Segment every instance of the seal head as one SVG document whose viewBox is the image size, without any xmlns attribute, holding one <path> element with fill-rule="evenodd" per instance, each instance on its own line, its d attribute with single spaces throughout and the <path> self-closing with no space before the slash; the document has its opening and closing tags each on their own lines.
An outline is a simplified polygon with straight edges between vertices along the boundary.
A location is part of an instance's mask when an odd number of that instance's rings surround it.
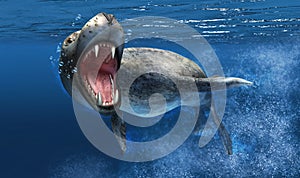
<svg viewBox="0 0 300 178">
<path fill-rule="evenodd" d="M 101 113 L 108 113 L 114 110 L 114 106 L 119 103 L 120 98 L 118 89 L 116 83 L 116 75 L 117 71 L 120 67 L 124 45 L 124 36 L 122 28 L 113 15 L 104 13 L 100 13 L 88 21 L 81 30 L 74 33 L 67 38 L 64 43 L 62 49 L 62 61 L 67 60 L 70 64 L 70 59 L 77 67 L 77 71 L 76 75 L 70 77 L 76 81 L 76 85 L 85 98 L 92 107 Z M 69 85 L 68 93 L 72 93 Z M 66 78 L 61 77 L 63 81 Z M 69 58 L 73 55 L 72 59 Z"/>
</svg>

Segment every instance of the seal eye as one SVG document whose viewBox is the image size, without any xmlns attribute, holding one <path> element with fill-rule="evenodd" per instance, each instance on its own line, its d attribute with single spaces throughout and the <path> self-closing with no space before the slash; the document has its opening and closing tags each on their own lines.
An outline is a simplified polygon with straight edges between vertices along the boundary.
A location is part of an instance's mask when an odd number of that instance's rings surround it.
<svg viewBox="0 0 300 178">
<path fill-rule="evenodd" d="M 70 38 L 68 38 L 67 41 L 67 43 L 72 43 L 74 41 Z"/>
</svg>

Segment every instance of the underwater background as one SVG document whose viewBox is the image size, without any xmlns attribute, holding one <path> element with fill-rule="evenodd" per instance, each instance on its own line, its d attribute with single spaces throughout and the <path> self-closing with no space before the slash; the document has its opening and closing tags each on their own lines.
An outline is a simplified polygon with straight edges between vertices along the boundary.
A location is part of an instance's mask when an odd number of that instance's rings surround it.
<svg viewBox="0 0 300 178">
<path fill-rule="evenodd" d="M 129 0 L 125 1 L 89 0 L 62 1 L 58 0 L 28 0 L 24 1 L 10 0 L 0 0 L 0 48 L 1 60 L 0 71 L 2 83 L 0 89 L 1 102 L 0 117 L 0 177 L 73 177 L 241 177 L 300 177 L 300 171 L 300 70 L 300 0 L 212 0 L 193 1 L 163 0 Z M 226 110 L 223 121 L 232 138 L 234 155 L 228 156 L 225 152 L 220 138 L 217 134 L 204 149 L 198 147 L 199 136 L 192 135 L 174 152 L 163 158 L 151 162 L 135 163 L 120 161 L 109 157 L 94 148 L 81 132 L 74 114 L 71 97 L 67 95 L 60 83 L 57 68 L 60 43 L 71 33 L 81 28 L 84 23 L 99 12 L 112 13 L 120 21 L 130 18 L 145 16 L 161 16 L 175 19 L 195 29 L 206 38 L 215 51 L 223 67 L 224 75 L 244 78 L 255 83 L 253 87 L 228 89 Z M 131 46 L 151 46 L 165 49 L 167 47 L 153 38 L 144 43 L 136 40 Z M 167 114 L 168 118 L 176 117 L 176 110 Z"/>
</svg>

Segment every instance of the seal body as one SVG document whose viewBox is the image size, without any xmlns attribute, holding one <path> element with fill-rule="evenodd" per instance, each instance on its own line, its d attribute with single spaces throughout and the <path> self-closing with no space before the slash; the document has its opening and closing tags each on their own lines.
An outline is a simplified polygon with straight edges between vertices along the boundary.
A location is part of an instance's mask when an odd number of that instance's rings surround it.
<svg viewBox="0 0 300 178">
<path fill-rule="evenodd" d="M 124 48 L 124 36 L 122 28 L 113 15 L 104 13 L 99 13 L 85 24 L 82 29 L 73 33 L 66 38 L 62 46 L 60 61 L 60 75 L 63 85 L 71 96 L 75 85 L 79 92 L 93 109 L 102 114 L 111 115 L 112 129 L 120 145 L 121 149 L 125 152 L 126 148 L 126 126 L 121 116 L 116 113 L 117 109 L 127 113 L 141 117 L 153 117 L 161 115 L 177 107 L 184 105 L 193 107 L 200 105 L 191 97 L 196 93 L 209 100 L 211 99 L 204 96 L 212 90 L 221 90 L 244 85 L 251 85 L 252 83 L 244 79 L 231 77 L 207 77 L 201 68 L 191 60 L 171 51 L 152 48 Z M 231 141 L 228 133 L 215 112 L 213 102 L 210 106 L 213 113 L 215 124 L 220 125 L 219 131 L 228 154 L 232 153 Z M 180 87 L 192 89 L 183 93 L 179 92 Z M 157 92 L 162 97 L 153 97 Z M 163 102 L 168 107 L 160 107 Z M 154 108 L 149 105 L 160 106 Z"/>
<path fill-rule="evenodd" d="M 164 113 L 182 105 L 194 106 L 198 106 L 200 103 L 194 103 L 194 99 L 192 97 L 189 102 L 182 103 L 181 97 L 187 97 L 192 94 L 187 92 L 182 96 L 180 96 L 180 91 L 178 90 L 179 84 L 182 84 L 182 80 L 193 82 L 191 78 L 206 78 L 205 74 L 199 66 L 191 60 L 171 51 L 153 48 L 142 48 L 126 48 L 124 49 L 121 67 L 118 73 L 118 83 L 121 89 L 122 100 L 125 98 L 130 101 L 129 105 L 125 102 L 121 102 L 121 110 L 134 115 L 138 113 L 140 117 L 153 117 L 164 114 Z M 166 110 L 160 109 L 152 110 L 151 115 L 148 114 L 151 109 L 149 105 L 149 98 L 156 93 L 163 95 L 160 97 L 152 98 L 151 101 L 153 105 L 160 105 L 166 101 Z M 126 85 L 132 76 L 133 80 L 130 86 Z M 202 93 L 202 99 L 206 93 Z M 129 108 L 133 108 L 134 113 L 129 111 L 133 111 Z M 180 86 L 184 88 L 188 86 Z M 128 86 L 130 90 L 126 90 Z"/>
</svg>

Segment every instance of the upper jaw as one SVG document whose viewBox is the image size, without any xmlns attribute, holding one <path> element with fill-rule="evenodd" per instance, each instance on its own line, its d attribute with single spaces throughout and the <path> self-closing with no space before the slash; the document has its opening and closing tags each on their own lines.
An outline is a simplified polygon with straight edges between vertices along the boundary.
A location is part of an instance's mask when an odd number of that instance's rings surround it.
<svg viewBox="0 0 300 178">
<path fill-rule="evenodd" d="M 75 56 L 78 60 L 77 62 L 78 70 L 78 77 L 81 88 L 81 92 L 92 107 L 102 113 L 104 113 L 112 111 L 116 105 L 120 104 L 120 93 L 116 84 L 116 78 L 115 76 L 120 66 L 124 45 L 124 36 L 122 27 L 115 19 L 112 15 L 100 13 L 92 19 L 83 27 L 79 36 L 77 48 Z M 98 25 L 93 24 L 95 19 L 98 19 Z M 108 88 L 104 87 L 108 86 Z"/>
<path fill-rule="evenodd" d="M 76 56 L 80 57 L 80 56 L 84 51 L 87 47 L 92 46 L 99 43 L 100 42 L 109 42 L 113 44 L 114 44 L 115 48 L 120 47 L 122 48 L 124 44 L 124 35 L 122 27 L 112 15 L 110 14 L 102 15 L 105 13 L 100 13 L 89 21 L 89 23 L 88 21 L 84 27 L 83 27 L 79 36 L 79 42 L 77 48 L 77 52 Z M 97 22 L 93 22 L 96 21 L 97 19 Z"/>
</svg>

